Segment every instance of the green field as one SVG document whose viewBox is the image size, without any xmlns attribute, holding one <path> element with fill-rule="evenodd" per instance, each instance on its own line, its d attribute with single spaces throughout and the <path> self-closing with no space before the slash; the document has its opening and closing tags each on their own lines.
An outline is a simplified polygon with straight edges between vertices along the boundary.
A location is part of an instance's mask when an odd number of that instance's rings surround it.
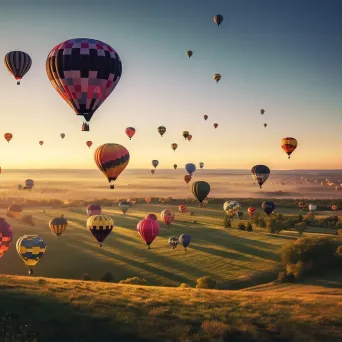
<svg viewBox="0 0 342 342">
<path fill-rule="evenodd" d="M 26 266 L 16 253 L 15 242 L 23 234 L 39 234 L 47 243 L 46 253 L 35 269 L 35 276 L 59 278 L 82 279 L 83 273 L 88 273 L 93 280 L 99 280 L 104 273 L 111 272 L 116 281 L 136 276 L 144 278 L 152 285 L 163 286 L 176 286 L 184 282 L 194 286 L 198 277 L 208 275 L 215 279 L 222 288 L 229 288 L 230 282 L 243 279 L 277 269 L 280 259 L 279 251 L 284 243 L 297 237 L 296 233 L 286 232 L 276 235 L 271 235 L 264 232 L 246 232 L 235 229 L 224 229 L 222 225 L 224 214 L 221 205 L 210 205 L 204 209 L 189 205 L 189 210 L 194 212 L 195 216 L 178 213 L 178 205 L 161 204 L 137 204 L 131 208 L 126 215 L 122 214 L 118 207 L 104 207 L 102 212 L 114 218 L 115 227 L 101 248 L 85 227 L 87 217 L 84 207 L 59 209 L 41 208 L 24 208 L 24 214 L 31 214 L 36 225 L 32 227 L 22 222 L 7 218 L 14 230 L 14 242 L 0 262 L 0 273 L 23 275 L 27 274 Z M 176 214 L 176 219 L 170 228 L 166 228 L 161 222 L 161 231 L 149 250 L 136 230 L 137 223 L 149 213 L 154 213 L 159 217 L 161 211 L 166 208 L 172 208 Z M 48 226 L 49 219 L 62 214 L 68 219 L 69 225 L 63 235 L 59 238 L 52 234 Z M 185 232 L 193 237 L 187 252 L 180 246 L 174 251 L 167 243 L 168 238 L 174 235 L 178 236 Z M 197 225 L 192 221 L 197 220 Z"/>
</svg>

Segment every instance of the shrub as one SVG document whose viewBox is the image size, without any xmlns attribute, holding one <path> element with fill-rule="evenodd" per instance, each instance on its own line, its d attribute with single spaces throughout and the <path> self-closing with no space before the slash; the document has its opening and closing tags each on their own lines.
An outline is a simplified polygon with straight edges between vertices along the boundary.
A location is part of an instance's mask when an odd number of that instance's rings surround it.
<svg viewBox="0 0 342 342">
<path fill-rule="evenodd" d="M 239 223 L 238 225 L 238 229 L 240 230 L 244 230 L 242 231 L 246 230 L 246 228 L 244 224 L 243 223 Z"/>
<path fill-rule="evenodd" d="M 288 273 L 291 273 L 295 276 L 299 276 L 312 273 L 312 274 L 331 269 L 337 268 L 342 266 L 342 260 L 336 253 L 337 248 L 341 245 L 341 239 L 336 237 L 318 236 L 311 236 L 309 237 L 300 238 L 295 241 L 290 242 L 284 245 L 282 251 L 282 262 Z"/>
<path fill-rule="evenodd" d="M 34 223 L 32 215 L 23 215 L 21 219 L 21 221 L 30 225 L 33 226 L 36 224 Z"/>
<path fill-rule="evenodd" d="M 265 228 L 266 227 L 266 223 L 264 218 L 263 217 L 259 217 L 258 220 L 258 221 L 257 225 L 262 228 Z"/>
<path fill-rule="evenodd" d="M 192 287 L 188 284 L 186 283 L 182 283 L 177 287 L 182 288 L 190 288 Z"/>
<path fill-rule="evenodd" d="M 205 289 L 215 289 L 216 287 L 216 281 L 211 278 L 208 276 L 204 276 L 199 278 L 196 280 L 196 288 Z"/>
<path fill-rule="evenodd" d="M 336 251 L 336 255 L 340 258 L 342 258 L 342 245 L 338 247 Z"/>
<path fill-rule="evenodd" d="M 304 231 L 306 231 L 307 227 L 307 224 L 305 222 L 301 222 L 296 224 L 295 223 L 295 228 L 299 235 L 300 236 L 302 236 Z"/>
<path fill-rule="evenodd" d="M 226 228 L 230 228 L 231 226 L 231 222 L 229 216 L 226 214 L 225 214 L 223 222 L 223 227 Z"/>
<path fill-rule="evenodd" d="M 243 216 L 243 212 L 239 211 L 237 214 L 239 219 L 241 219 Z"/>
<path fill-rule="evenodd" d="M 83 280 L 88 281 L 92 280 L 88 273 L 84 273 L 83 276 Z"/>
<path fill-rule="evenodd" d="M 109 272 L 106 272 L 100 279 L 100 281 L 105 282 L 112 282 L 114 279 L 113 275 Z"/>
<path fill-rule="evenodd" d="M 249 232 L 253 231 L 253 228 L 251 222 L 248 222 L 246 228 L 247 231 Z"/>
<path fill-rule="evenodd" d="M 298 221 L 301 222 L 303 221 L 303 216 L 304 215 L 300 214 L 298 216 Z"/>
<path fill-rule="evenodd" d="M 255 212 L 252 218 L 252 222 L 256 225 L 258 226 L 259 224 L 260 213 L 256 212 L 256 214 Z"/>
<path fill-rule="evenodd" d="M 118 283 L 123 284 L 140 285 L 144 285 L 146 286 L 150 285 L 146 279 L 137 277 L 131 277 L 133 278 L 128 278 L 124 280 L 122 280 Z"/>
<path fill-rule="evenodd" d="M 295 282 L 295 276 L 291 273 L 289 274 L 285 271 L 281 272 L 279 272 L 278 277 L 278 281 L 281 283 L 291 283 Z"/>
</svg>

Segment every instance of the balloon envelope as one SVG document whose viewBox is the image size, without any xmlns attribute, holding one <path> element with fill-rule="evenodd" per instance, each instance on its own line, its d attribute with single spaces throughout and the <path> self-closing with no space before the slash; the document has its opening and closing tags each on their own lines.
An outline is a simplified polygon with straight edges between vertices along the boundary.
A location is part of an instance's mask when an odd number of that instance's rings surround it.
<svg viewBox="0 0 342 342">
<path fill-rule="evenodd" d="M 6 253 L 9 248 L 12 242 L 13 237 L 13 233 L 12 228 L 4 218 L 0 217 L 0 258 Z"/>
<path fill-rule="evenodd" d="M 185 248 L 190 244 L 191 240 L 191 236 L 186 234 L 183 234 L 179 236 L 179 243 Z"/>
<path fill-rule="evenodd" d="M 197 181 L 192 184 L 192 191 L 193 195 L 197 198 L 200 203 L 204 202 L 203 201 L 208 195 L 210 191 L 210 184 L 204 181 Z"/>
<path fill-rule="evenodd" d="M 275 204 L 273 202 L 269 201 L 266 201 L 262 203 L 262 208 L 263 208 L 265 213 L 268 215 L 269 215 L 273 212 L 275 208 Z"/>
<path fill-rule="evenodd" d="M 192 175 L 196 170 L 196 168 L 195 164 L 191 163 L 189 163 L 185 165 L 185 170 L 190 174 L 188 175 Z"/>
</svg>

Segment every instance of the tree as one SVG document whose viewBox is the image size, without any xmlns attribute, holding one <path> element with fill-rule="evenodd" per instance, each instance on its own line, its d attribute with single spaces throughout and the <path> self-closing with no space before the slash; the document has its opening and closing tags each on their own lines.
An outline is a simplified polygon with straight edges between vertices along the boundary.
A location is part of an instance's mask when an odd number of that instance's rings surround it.
<svg viewBox="0 0 342 342">
<path fill-rule="evenodd" d="M 305 222 L 301 222 L 296 224 L 295 223 L 295 228 L 299 235 L 300 236 L 302 236 L 304 231 L 306 231 L 307 227 L 307 224 Z"/>
<path fill-rule="evenodd" d="M 215 289 L 216 287 L 216 281 L 211 278 L 208 276 L 204 276 L 197 279 L 196 282 L 197 283 L 196 288 L 207 289 Z"/>
<path fill-rule="evenodd" d="M 229 216 L 226 214 L 225 214 L 223 222 L 223 227 L 226 228 L 230 228 L 231 226 L 231 222 Z"/>
<path fill-rule="evenodd" d="M 248 222 L 246 228 L 247 231 L 249 232 L 253 231 L 253 228 L 251 222 Z"/>
</svg>

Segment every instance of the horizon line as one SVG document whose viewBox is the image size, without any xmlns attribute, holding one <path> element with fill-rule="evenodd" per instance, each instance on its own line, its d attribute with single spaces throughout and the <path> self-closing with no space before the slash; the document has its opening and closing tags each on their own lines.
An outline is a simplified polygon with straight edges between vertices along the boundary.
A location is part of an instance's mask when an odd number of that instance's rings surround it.
<svg viewBox="0 0 342 342">
<path fill-rule="evenodd" d="M 16 171 L 41 170 L 52 171 L 56 170 L 63 171 L 63 170 L 70 171 L 78 170 L 93 171 L 98 171 L 97 169 L 91 168 L 9 168 L 7 169 L 2 169 L 2 171 Z M 270 171 L 341 171 L 342 173 L 342 169 L 274 169 Z M 195 170 L 210 171 L 220 170 L 225 171 L 225 170 L 230 171 L 228 170 L 235 171 L 250 171 L 250 169 L 228 168 L 213 168 L 199 169 L 199 168 Z M 128 170 L 150 170 L 150 168 L 132 168 Z M 155 170 L 163 170 L 168 171 L 174 169 L 168 168 L 159 168 Z M 180 168 L 173 171 L 181 170 L 183 168 Z"/>
</svg>

